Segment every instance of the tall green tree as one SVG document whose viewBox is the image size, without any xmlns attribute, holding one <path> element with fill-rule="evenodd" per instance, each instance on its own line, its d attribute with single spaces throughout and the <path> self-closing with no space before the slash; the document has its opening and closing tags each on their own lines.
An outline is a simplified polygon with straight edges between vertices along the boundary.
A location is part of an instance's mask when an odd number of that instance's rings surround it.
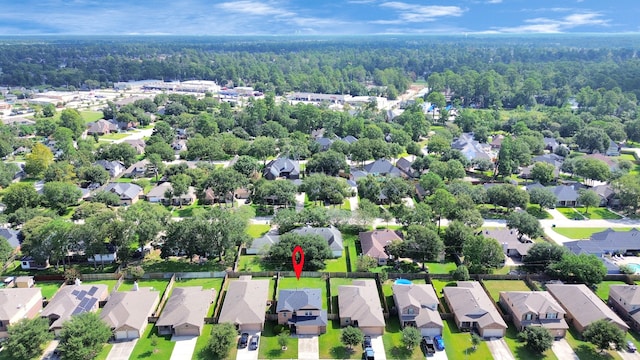
<svg viewBox="0 0 640 360">
<path fill-rule="evenodd" d="M 7 187 L 2 196 L 2 200 L 6 207 L 5 213 L 11 213 L 21 208 L 32 208 L 37 206 L 40 201 L 40 197 L 31 183 L 13 183 Z"/>
<path fill-rule="evenodd" d="M 529 192 L 530 198 L 530 202 L 533 204 L 538 204 L 541 210 L 542 209 L 550 208 L 554 207 L 557 202 L 557 198 L 554 193 L 550 190 L 546 188 L 534 188 Z"/>
<path fill-rule="evenodd" d="M 572 253 L 565 253 L 561 260 L 549 266 L 550 273 L 558 277 L 562 280 L 583 283 L 589 286 L 595 285 L 601 282 L 607 274 L 607 270 L 604 264 L 594 254 L 581 254 L 577 255 Z"/>
<path fill-rule="evenodd" d="M 417 260 L 421 262 L 436 261 L 442 253 L 444 249 L 443 243 L 436 231 L 429 227 L 417 225 L 410 225 L 407 229 L 407 235 L 401 249 L 402 249 L 403 256 Z"/>
<path fill-rule="evenodd" d="M 10 355 L 10 359 L 21 360 L 30 360 L 40 356 L 42 354 L 44 345 L 53 339 L 53 334 L 49 332 L 49 324 L 47 318 L 37 317 L 32 319 L 25 318 L 13 324 L 8 326 L 8 338 L 4 346 L 4 352 Z"/>
<path fill-rule="evenodd" d="M 600 203 L 601 199 L 599 195 L 593 190 L 588 190 L 582 189 L 579 193 L 578 199 L 578 203 L 585 206 L 585 214 L 589 214 L 589 207 L 597 207 Z"/>
<path fill-rule="evenodd" d="M 234 345 L 236 340 L 237 332 L 233 324 L 229 323 L 222 323 L 213 325 L 210 338 L 205 347 L 202 351 L 206 358 L 221 359 L 227 359 L 229 352 Z"/>
<path fill-rule="evenodd" d="M 42 198 L 44 205 L 58 212 L 59 215 L 63 215 L 69 206 L 77 204 L 82 194 L 81 190 L 75 185 L 71 183 L 54 181 L 55 182 L 49 182 L 44 184 L 42 192 Z"/>
<path fill-rule="evenodd" d="M 485 273 L 493 269 L 499 268 L 503 266 L 505 258 L 501 244 L 496 240 L 492 238 L 486 238 L 481 235 L 476 235 L 465 242 L 463 246 L 464 262 L 471 273 Z"/>
<path fill-rule="evenodd" d="M 541 354 L 552 347 L 554 339 L 553 337 L 547 328 L 539 326 L 530 326 L 525 328 L 522 332 L 518 334 L 519 339 L 527 344 L 525 346 L 536 353 Z"/>
<path fill-rule="evenodd" d="M 60 343 L 58 347 L 61 353 L 62 360 L 93 360 L 112 335 L 111 329 L 100 318 L 96 313 L 90 312 L 86 312 L 81 314 L 74 316 L 63 324 L 60 337 Z"/>
<path fill-rule="evenodd" d="M 325 268 L 325 260 L 333 257 L 330 249 L 326 240 L 318 235 L 303 235 L 292 233 L 288 233 L 281 236 L 279 242 L 270 248 L 268 257 L 270 261 L 280 269 L 293 270 L 291 259 L 291 255 L 294 248 L 297 244 L 304 249 L 305 256 L 304 267 L 303 271 L 314 271 Z"/>
<path fill-rule="evenodd" d="M 533 273 L 545 271 L 547 267 L 561 260 L 567 251 L 566 248 L 544 241 L 546 242 L 537 242 L 529 249 L 528 254 L 523 260 L 524 268 L 528 271 Z"/>
<path fill-rule="evenodd" d="M 343 344 L 347 345 L 348 348 L 351 349 L 355 346 L 361 344 L 364 340 L 364 335 L 362 331 L 357 327 L 348 326 L 342 329 L 340 339 Z"/>
<path fill-rule="evenodd" d="M 411 326 L 406 326 L 402 331 L 402 343 L 407 349 L 411 351 L 417 346 L 418 346 L 422 338 L 420 331 L 416 328 Z"/>
<path fill-rule="evenodd" d="M 70 129 L 74 135 L 74 139 L 80 138 L 82 134 L 86 129 L 85 123 L 80 113 L 75 109 L 71 108 L 67 108 L 62 110 L 60 118 L 60 126 Z"/>
<path fill-rule="evenodd" d="M 625 335 L 623 331 L 615 324 L 605 319 L 600 319 L 587 326 L 582 335 L 584 339 L 590 342 L 598 347 L 598 349 L 604 350 L 609 348 L 611 343 L 615 344 L 616 348 L 621 349 L 624 343 Z"/>
<path fill-rule="evenodd" d="M 14 163 L 0 162 L 0 187 L 5 188 L 11 184 L 14 179 L 16 175 L 21 169 Z"/>
<path fill-rule="evenodd" d="M 510 229 L 516 229 L 518 232 L 518 239 L 521 240 L 524 235 L 527 235 L 530 239 L 534 239 L 542 235 L 543 233 L 542 229 L 538 220 L 536 217 L 526 212 L 515 212 L 511 213 L 507 219 L 507 227 Z"/>
<path fill-rule="evenodd" d="M 44 174 L 47 169 L 54 161 L 54 156 L 50 149 L 41 143 L 36 143 L 32 148 L 31 153 L 27 154 L 25 160 L 25 171 L 29 176 L 36 177 L 40 177 Z"/>
</svg>

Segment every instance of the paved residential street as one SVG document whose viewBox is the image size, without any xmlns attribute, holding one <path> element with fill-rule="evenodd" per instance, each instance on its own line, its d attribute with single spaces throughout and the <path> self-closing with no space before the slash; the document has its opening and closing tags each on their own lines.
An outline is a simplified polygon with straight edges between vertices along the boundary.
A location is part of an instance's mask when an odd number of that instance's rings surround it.
<svg viewBox="0 0 640 360">
<path fill-rule="evenodd" d="M 319 359 L 319 344 L 317 335 L 312 336 L 310 335 L 298 335 L 298 359 L 305 360 L 312 360 Z"/>
<path fill-rule="evenodd" d="M 382 336 L 371 336 L 371 341 L 374 352 L 375 359 L 383 360 L 387 360 Z"/>
<path fill-rule="evenodd" d="M 558 359 L 567 360 L 579 360 L 578 356 L 570 346 L 566 339 L 562 338 L 564 339 L 554 341 L 552 346 L 552 350 Z"/>
<path fill-rule="evenodd" d="M 495 360 L 515 360 L 515 358 L 508 347 L 505 340 L 503 338 L 497 339 L 498 338 L 493 338 L 486 341 L 490 351 L 494 359 Z"/>
<path fill-rule="evenodd" d="M 139 339 L 134 339 L 134 340 L 115 342 L 107 357 L 107 360 L 128 360 L 138 340 Z"/>
<path fill-rule="evenodd" d="M 170 360 L 176 360 L 191 359 L 195 349 L 197 338 L 196 336 L 173 336 L 171 340 L 176 342 Z"/>
</svg>

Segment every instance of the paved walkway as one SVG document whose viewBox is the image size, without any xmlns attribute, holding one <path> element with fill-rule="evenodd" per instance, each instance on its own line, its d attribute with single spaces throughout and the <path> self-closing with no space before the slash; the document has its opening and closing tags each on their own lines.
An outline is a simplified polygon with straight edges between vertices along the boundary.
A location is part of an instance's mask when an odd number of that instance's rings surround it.
<svg viewBox="0 0 640 360">
<path fill-rule="evenodd" d="M 51 358 L 55 349 L 56 349 L 60 341 L 56 340 L 52 340 L 47 346 L 44 351 L 42 356 L 39 358 L 42 360 L 47 360 Z"/>
<path fill-rule="evenodd" d="M 382 336 L 378 335 L 379 336 L 371 336 L 371 342 L 372 348 L 374 351 L 374 355 L 375 359 L 383 360 L 387 359 L 383 342 L 383 340 Z"/>
<path fill-rule="evenodd" d="M 171 341 L 176 341 L 170 360 L 178 360 L 191 359 L 193 355 L 196 346 L 197 336 L 172 336 Z"/>
<path fill-rule="evenodd" d="M 138 340 L 139 339 L 133 339 L 133 340 L 117 342 L 113 343 L 113 346 L 110 351 L 107 357 L 107 360 L 128 360 Z"/>
<path fill-rule="evenodd" d="M 552 350 L 558 359 L 567 360 L 580 360 L 576 354 L 572 348 L 571 348 L 566 339 L 562 338 L 564 339 L 554 341 L 552 345 Z"/>
<path fill-rule="evenodd" d="M 493 338 L 486 341 L 490 351 L 494 359 L 495 360 L 515 360 L 515 358 L 508 347 L 505 340 L 503 338 L 497 339 L 498 338 Z"/>
<path fill-rule="evenodd" d="M 319 359 L 319 349 L 318 336 L 316 335 L 313 336 L 309 335 L 298 335 L 298 359 L 305 360 L 312 360 Z"/>
</svg>

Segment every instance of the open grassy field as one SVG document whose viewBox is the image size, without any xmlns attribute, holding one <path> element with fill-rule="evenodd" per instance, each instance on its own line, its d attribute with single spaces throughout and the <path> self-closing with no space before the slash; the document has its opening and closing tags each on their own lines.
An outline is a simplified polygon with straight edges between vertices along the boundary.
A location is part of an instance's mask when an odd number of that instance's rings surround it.
<svg viewBox="0 0 640 360">
<path fill-rule="evenodd" d="M 531 290 L 524 281 L 516 280 L 483 280 L 484 285 L 491 295 L 492 299 L 497 302 L 499 299 L 499 291 L 529 291 Z"/>
<path fill-rule="evenodd" d="M 609 287 L 612 285 L 623 285 L 627 284 L 621 281 L 603 281 L 597 285 L 597 288 L 595 292 L 598 296 L 601 299 L 606 302 L 608 298 L 609 292 Z"/>
<path fill-rule="evenodd" d="M 277 334 L 274 332 L 277 322 L 273 321 L 266 321 L 260 340 L 259 351 L 258 357 L 261 359 L 294 359 L 298 357 L 298 339 L 290 336 L 287 344 L 287 350 L 282 350 L 278 342 Z M 235 359 L 235 357 L 229 357 L 229 359 Z"/>
<path fill-rule="evenodd" d="M 607 229 L 602 227 L 586 228 L 581 228 L 569 227 L 571 228 L 563 227 L 557 227 L 552 229 L 557 233 L 572 239 L 588 239 L 594 233 L 603 231 Z M 629 228 L 614 228 L 615 231 L 627 231 L 631 230 L 630 226 Z"/>
<path fill-rule="evenodd" d="M 155 360 L 168 360 L 171 358 L 171 354 L 176 342 L 170 341 L 171 335 L 164 336 L 157 335 L 157 329 L 153 324 L 148 324 L 141 338 L 137 342 L 129 359 L 135 359 L 152 358 Z M 152 340 L 151 337 L 155 333 L 157 336 L 157 344 L 155 347 L 151 344 Z"/>
</svg>

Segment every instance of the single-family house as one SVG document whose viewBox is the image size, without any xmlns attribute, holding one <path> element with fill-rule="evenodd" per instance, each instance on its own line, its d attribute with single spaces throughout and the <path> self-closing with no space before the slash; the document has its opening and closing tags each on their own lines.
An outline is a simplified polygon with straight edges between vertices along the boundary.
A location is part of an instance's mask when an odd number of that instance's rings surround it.
<svg viewBox="0 0 640 360">
<path fill-rule="evenodd" d="M 341 257 L 344 249 L 343 244 L 343 240 L 341 232 L 336 228 L 332 226 L 328 227 L 313 227 L 308 226 L 299 228 L 292 230 L 292 232 L 301 235 L 318 235 L 326 240 L 333 255 L 335 258 Z"/>
<path fill-rule="evenodd" d="M 153 166 L 148 159 L 144 159 L 133 164 L 123 172 L 123 177 L 132 178 L 137 178 L 152 175 L 153 171 Z"/>
<path fill-rule="evenodd" d="M 289 326 L 291 332 L 300 335 L 319 335 L 326 332 L 327 320 L 327 311 L 322 309 L 322 297 L 320 289 L 286 289 L 280 290 L 277 301 L 276 312 L 278 316 L 278 324 Z"/>
<path fill-rule="evenodd" d="M 172 149 L 177 153 L 184 151 L 187 151 L 187 140 L 182 139 L 178 139 L 171 144 Z"/>
<path fill-rule="evenodd" d="M 493 153 L 489 144 L 482 144 L 475 140 L 473 133 L 463 133 L 451 143 L 451 148 L 458 150 L 470 161 L 475 160 L 485 159 L 491 161 L 495 158 L 495 154 Z"/>
<path fill-rule="evenodd" d="M 146 145 L 145 141 L 141 139 L 128 139 L 123 141 L 123 143 L 125 143 L 129 145 L 135 149 L 137 154 L 144 154 L 145 149 Z"/>
<path fill-rule="evenodd" d="M 21 288 L 30 288 L 34 287 L 35 283 L 34 278 L 33 276 L 19 276 L 15 278 L 14 282 L 16 287 Z"/>
<path fill-rule="evenodd" d="M 561 146 L 555 138 L 547 137 L 543 137 L 543 141 L 545 148 L 545 150 L 547 150 L 553 153 L 559 146 Z"/>
<path fill-rule="evenodd" d="M 366 335 L 383 335 L 385 327 L 385 321 L 375 280 L 368 279 L 366 280 L 353 280 L 351 285 L 342 285 L 338 287 L 338 301 L 340 324 L 343 327 L 349 326 L 358 327 Z"/>
<path fill-rule="evenodd" d="M 20 236 L 21 236 L 21 232 L 19 230 L 15 230 L 10 228 L 2 227 L 0 227 L 0 237 L 4 237 L 14 250 L 16 250 L 20 247 L 21 243 Z"/>
<path fill-rule="evenodd" d="M 497 150 L 499 150 L 505 137 L 501 134 L 499 134 L 497 135 L 492 137 L 490 145 L 492 149 Z"/>
<path fill-rule="evenodd" d="M 50 265 L 49 261 L 47 258 L 44 262 L 38 261 L 31 256 L 25 256 L 20 259 L 21 263 L 21 268 L 24 270 L 40 270 L 47 269 Z"/>
<path fill-rule="evenodd" d="M 520 260 L 527 256 L 529 250 L 533 245 L 533 241 L 532 241 L 526 237 L 519 238 L 518 232 L 514 229 L 500 228 L 495 229 L 486 229 L 482 230 L 483 236 L 497 240 L 501 245 L 506 256 L 512 257 Z"/>
<path fill-rule="evenodd" d="M 319 145 L 320 151 L 325 151 L 329 150 L 329 149 L 334 141 L 334 140 L 325 137 L 321 137 L 314 140 Z"/>
<path fill-rule="evenodd" d="M 507 325 L 495 306 L 493 302 L 485 292 L 480 284 L 475 281 L 458 281 L 456 287 L 448 286 L 443 288 L 444 298 L 449 308 L 454 315 L 454 319 L 457 326 L 461 331 L 475 331 L 483 338 L 502 337 L 506 334 Z"/>
<path fill-rule="evenodd" d="M 556 206 L 561 207 L 574 207 L 578 205 L 579 190 L 582 186 L 578 184 L 572 185 L 560 185 L 548 188 L 556 195 L 557 201 Z"/>
<path fill-rule="evenodd" d="M 100 119 L 95 122 L 88 124 L 87 134 L 92 135 L 96 134 L 101 136 L 102 135 L 108 134 L 112 132 L 118 132 L 118 126 L 117 124 L 104 119 Z"/>
<path fill-rule="evenodd" d="M 599 195 L 601 200 L 599 206 L 604 207 L 614 207 L 619 206 L 620 202 L 616 195 L 616 194 L 613 188 L 610 184 L 603 184 L 595 186 L 590 190 L 594 191 Z"/>
<path fill-rule="evenodd" d="M 640 252 L 640 230 L 634 228 L 629 231 L 616 231 L 610 228 L 606 230 L 592 234 L 590 240 L 581 240 L 565 242 L 564 246 L 576 254 L 593 254 L 598 257 L 602 257 L 607 254 L 625 254 L 629 253 L 634 254 Z"/>
<path fill-rule="evenodd" d="M 364 169 L 368 174 L 384 176 L 402 176 L 402 171 L 392 164 L 389 160 L 385 159 L 379 159 L 375 161 L 364 166 Z"/>
<path fill-rule="evenodd" d="M 173 196 L 169 199 L 166 195 L 170 193 L 173 194 L 173 190 L 172 186 L 170 182 L 164 182 L 157 185 L 150 190 L 146 195 L 147 201 L 154 203 L 160 203 L 166 205 L 189 205 L 193 203 L 196 199 L 196 192 L 194 187 L 190 186 L 187 193 L 179 196 Z"/>
<path fill-rule="evenodd" d="M 597 153 L 593 153 L 593 154 L 584 155 L 585 158 L 590 158 L 603 161 L 605 163 L 609 166 L 610 171 L 614 171 L 618 169 L 618 162 L 614 159 L 608 156 L 601 154 Z"/>
<path fill-rule="evenodd" d="M 379 265 L 386 265 L 388 260 L 393 257 L 387 253 L 386 247 L 394 241 L 402 241 L 403 239 L 402 232 L 386 229 L 381 230 L 377 230 L 366 232 L 359 232 L 359 238 L 362 250 L 362 254 L 369 256 L 377 260 Z"/>
<path fill-rule="evenodd" d="M 109 173 L 110 177 L 114 178 L 117 177 L 123 173 L 126 169 L 123 163 L 119 161 L 118 161 L 97 160 L 94 164 L 102 167 Z"/>
<path fill-rule="evenodd" d="M 259 238 L 253 239 L 250 247 L 246 248 L 246 254 L 249 255 L 266 254 L 270 248 L 272 246 L 280 241 L 279 235 L 276 230 L 271 230 Z"/>
<path fill-rule="evenodd" d="M 629 329 L 628 325 L 593 292 L 585 284 L 547 284 L 547 290 L 559 303 L 564 309 L 566 313 L 565 319 L 575 327 L 578 332 L 582 333 L 588 325 L 598 320 L 604 319 L 618 327 L 625 332 Z"/>
<path fill-rule="evenodd" d="M 608 304 L 610 306 L 624 319 L 628 322 L 635 331 L 640 331 L 640 287 L 636 285 L 610 285 L 609 289 Z"/>
<path fill-rule="evenodd" d="M 352 144 L 358 141 L 359 140 L 355 137 L 351 135 L 348 135 L 341 139 L 351 145 Z"/>
<path fill-rule="evenodd" d="M 412 168 L 413 161 L 409 158 L 407 156 L 396 161 L 396 167 L 403 173 L 405 177 L 410 178 L 415 178 L 420 176 L 419 172 Z"/>
<path fill-rule="evenodd" d="M 120 205 L 130 205 L 138 201 L 138 200 L 143 193 L 143 189 L 139 186 L 135 184 L 129 183 L 120 183 L 112 182 L 105 185 L 104 191 L 108 191 L 117 194 L 120 198 Z"/>
<path fill-rule="evenodd" d="M 518 331 L 523 331 L 525 327 L 534 326 L 538 326 L 546 328 L 554 338 L 558 339 L 564 337 L 569 326 L 564 319 L 565 311 L 549 292 L 545 291 L 501 291 L 499 297 L 499 303 L 504 311 L 512 316 L 512 320 Z"/>
<path fill-rule="evenodd" d="M 218 322 L 223 323 L 228 322 L 234 324 L 239 331 L 262 331 L 266 315 L 266 309 L 268 305 L 269 280 L 263 279 L 258 279 L 252 280 L 250 276 L 241 276 L 239 279 L 230 281 L 219 317 Z"/>
<path fill-rule="evenodd" d="M 204 289 L 200 286 L 193 287 L 176 287 L 167 301 L 155 325 L 158 329 L 158 334 L 163 335 L 190 336 L 199 336 L 203 329 L 204 323 L 204 319 L 207 315 L 210 305 L 214 301 L 215 289 Z"/>
<path fill-rule="evenodd" d="M 300 175 L 300 170 L 299 163 L 290 159 L 286 158 L 279 158 L 269 162 L 265 167 L 263 174 L 263 178 L 264 177 L 269 180 L 274 180 L 278 178 L 295 179 L 299 179 Z"/>
<path fill-rule="evenodd" d="M 410 326 L 417 327 L 423 336 L 431 336 L 442 335 L 443 323 L 438 310 L 439 300 L 432 285 L 430 284 L 393 284 L 393 296 L 399 319 L 402 327 Z"/>
<path fill-rule="evenodd" d="M 60 288 L 45 308 L 41 311 L 41 316 L 49 319 L 51 329 L 58 337 L 62 328 L 62 324 L 71 318 L 72 316 L 87 312 L 94 312 L 98 310 L 100 302 L 105 301 L 109 294 L 107 285 L 100 284 L 84 285 L 70 285 Z"/>
<path fill-rule="evenodd" d="M 610 140 L 609 145 L 605 152 L 605 155 L 608 156 L 620 156 L 620 152 L 621 148 L 617 143 L 612 140 Z"/>
<path fill-rule="evenodd" d="M 8 327 L 22 319 L 27 318 L 31 319 L 36 317 L 42 309 L 43 300 L 42 293 L 40 288 L 13 288 L 9 289 L 0 289 L 0 339 L 4 339 L 8 337 Z"/>
<path fill-rule="evenodd" d="M 153 315 L 158 305 L 160 299 L 158 291 L 152 291 L 151 288 L 141 288 L 135 291 L 115 292 L 110 296 L 99 317 L 110 327 L 113 332 L 115 340 L 124 340 L 140 338 L 148 324 L 148 318 Z"/>
<path fill-rule="evenodd" d="M 104 250 L 92 256 L 90 256 L 86 259 L 90 262 L 97 263 L 105 264 L 103 263 L 112 263 L 117 261 L 117 248 L 114 244 L 106 243 L 104 247 Z M 84 241 L 79 245 L 84 246 Z"/>
</svg>

